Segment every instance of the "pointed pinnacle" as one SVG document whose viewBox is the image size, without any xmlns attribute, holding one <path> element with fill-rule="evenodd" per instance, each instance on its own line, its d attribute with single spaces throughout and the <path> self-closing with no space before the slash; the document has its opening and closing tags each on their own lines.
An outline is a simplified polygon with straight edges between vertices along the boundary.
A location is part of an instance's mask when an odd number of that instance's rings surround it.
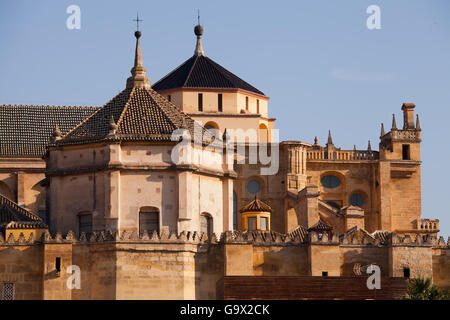
<svg viewBox="0 0 450 320">
<path fill-rule="evenodd" d="M 416 114 L 416 130 L 421 130 L 419 118 L 419 116 L 420 115 Z"/>
<path fill-rule="evenodd" d="M 397 130 L 396 122 L 395 118 L 395 114 L 393 114 L 392 127 L 391 131 L 392 130 Z"/>
<path fill-rule="evenodd" d="M 327 145 L 333 145 L 332 136 L 331 137 L 331 132 L 329 129 L 328 138 Z"/>
<path fill-rule="evenodd" d="M 371 144 L 370 140 L 368 140 L 368 149 L 366 150 L 371 151 L 372 151 Z"/>
<path fill-rule="evenodd" d="M 384 136 L 385 134 L 384 123 L 381 123 L 381 133 L 380 137 Z"/>
</svg>

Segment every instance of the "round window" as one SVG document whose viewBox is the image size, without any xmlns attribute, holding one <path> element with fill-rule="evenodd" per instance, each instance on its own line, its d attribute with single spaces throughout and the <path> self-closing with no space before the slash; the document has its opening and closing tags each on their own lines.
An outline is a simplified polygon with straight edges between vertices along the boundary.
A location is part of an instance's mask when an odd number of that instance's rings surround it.
<svg viewBox="0 0 450 320">
<path fill-rule="evenodd" d="M 326 175 L 328 176 L 323 176 L 321 179 L 321 185 L 327 188 L 334 188 L 338 187 L 341 183 L 340 179 L 338 177 L 331 175 Z"/>
<path fill-rule="evenodd" d="M 364 205 L 364 199 L 362 195 L 358 193 L 355 193 L 351 195 L 350 200 L 351 205 L 361 207 Z"/>
<path fill-rule="evenodd" d="M 254 194 L 256 194 L 260 189 L 260 184 L 255 180 L 251 180 L 247 185 L 248 192 Z"/>
</svg>

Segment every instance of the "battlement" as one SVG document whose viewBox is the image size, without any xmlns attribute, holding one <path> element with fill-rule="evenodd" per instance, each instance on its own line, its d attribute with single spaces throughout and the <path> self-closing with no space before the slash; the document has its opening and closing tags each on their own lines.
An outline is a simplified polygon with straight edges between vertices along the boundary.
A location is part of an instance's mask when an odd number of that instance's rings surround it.
<svg viewBox="0 0 450 320">
<path fill-rule="evenodd" d="M 16 239 L 11 232 L 6 240 L 0 233 L 0 245 L 29 245 L 41 243 L 46 244 L 83 244 L 106 243 L 132 243 L 185 244 L 250 244 L 258 246 L 277 246 L 300 245 L 313 245 L 374 246 L 420 246 L 429 247 L 450 248 L 450 236 L 446 244 L 444 237 L 416 236 L 414 240 L 408 235 L 402 237 L 394 233 L 384 233 L 370 234 L 366 232 L 337 234 L 332 234 L 330 238 L 326 233 L 309 232 L 302 229 L 297 229 L 288 234 L 281 234 L 276 232 L 262 231 L 251 231 L 247 232 L 233 231 L 223 232 L 218 238 L 214 233 L 209 239 L 207 234 L 195 231 L 184 231 L 180 233 L 154 232 L 150 234 L 146 232 L 139 236 L 136 231 L 108 231 L 94 232 L 88 235 L 82 233 L 78 238 L 74 232 L 70 231 L 64 236 L 59 232 L 53 235 L 47 231 L 37 240 L 32 232 L 28 238 L 22 233 Z"/>
</svg>

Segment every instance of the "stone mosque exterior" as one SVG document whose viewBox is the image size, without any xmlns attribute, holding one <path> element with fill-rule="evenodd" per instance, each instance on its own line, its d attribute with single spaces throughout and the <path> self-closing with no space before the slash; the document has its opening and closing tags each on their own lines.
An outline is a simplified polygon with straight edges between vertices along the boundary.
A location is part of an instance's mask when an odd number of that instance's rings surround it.
<svg viewBox="0 0 450 320">
<path fill-rule="evenodd" d="M 450 244 L 439 236 L 439 219 L 421 219 L 421 129 L 414 103 L 402 104 L 403 123 L 398 126 L 394 113 L 390 131 L 382 123 L 378 151 L 372 149 L 370 141 L 366 150 L 343 150 L 335 145 L 330 131 L 326 145 L 298 141 L 278 141 L 274 118 L 269 117 L 268 96 L 207 57 L 202 44 L 203 27 L 198 24 L 194 30 L 197 40 L 194 55 L 152 85 L 143 63 L 140 44 L 141 32 L 137 31 L 134 64 L 124 90 L 100 107 L 66 106 L 0 105 L 0 298 L 5 299 L 207 299 L 236 298 L 240 283 L 264 281 L 271 277 L 282 283 L 287 276 L 305 279 L 334 279 L 349 288 L 345 281 L 360 281 L 360 270 L 374 264 L 380 267 L 388 298 L 398 297 L 389 290 L 391 281 L 412 277 L 431 277 L 438 287 L 450 288 Z M 74 265 L 80 270 L 81 282 L 71 288 L 66 285 Z M 269 298 L 285 298 L 282 292 L 278 294 Z M 244 298 L 257 298 L 250 291 Z M 259 161 L 263 154 L 271 161 Z"/>
</svg>

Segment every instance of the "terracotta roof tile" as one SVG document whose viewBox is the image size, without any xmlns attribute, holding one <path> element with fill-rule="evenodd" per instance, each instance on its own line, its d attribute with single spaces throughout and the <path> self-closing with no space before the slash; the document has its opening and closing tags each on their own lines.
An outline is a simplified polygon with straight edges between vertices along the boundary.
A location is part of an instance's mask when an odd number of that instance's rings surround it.
<svg viewBox="0 0 450 320">
<path fill-rule="evenodd" d="M 254 200 L 249 203 L 240 210 L 241 213 L 246 212 L 272 212 L 272 208 L 268 205 L 260 200 L 256 198 Z"/>
<path fill-rule="evenodd" d="M 25 209 L 21 207 L 13 201 L 1 195 L 0 196 L 0 228 L 6 228 L 4 227 L 13 228 L 22 226 L 25 228 L 39 227 L 43 228 L 47 227 L 40 217 Z"/>
<path fill-rule="evenodd" d="M 166 99 L 155 91 L 150 88 L 138 87 L 133 87 L 125 89 L 99 109 L 81 122 L 71 130 L 60 140 L 55 143 L 59 145 L 64 144 L 75 144 L 106 140 L 123 141 L 171 141 L 171 136 L 174 130 L 185 128 L 189 130 L 192 137 L 195 133 L 197 139 L 201 139 L 201 134 L 205 135 L 204 140 L 210 139 L 212 134 Z M 110 135 L 111 129 L 111 119 L 113 119 L 116 127 L 114 135 Z"/>
<path fill-rule="evenodd" d="M 0 105 L 0 157 L 40 157 L 44 154 L 46 145 L 49 141 L 55 127 L 57 124 L 64 134 L 82 120 L 98 109 L 97 107 L 79 106 L 54 106 L 32 105 Z"/>
</svg>

